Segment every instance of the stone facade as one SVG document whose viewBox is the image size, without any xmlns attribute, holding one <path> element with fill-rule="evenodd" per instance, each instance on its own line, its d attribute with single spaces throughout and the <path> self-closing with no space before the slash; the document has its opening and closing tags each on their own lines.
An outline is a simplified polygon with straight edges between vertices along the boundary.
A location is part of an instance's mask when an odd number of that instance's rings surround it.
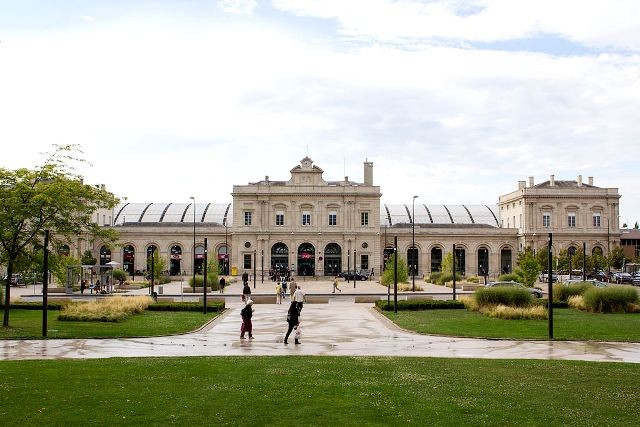
<svg viewBox="0 0 640 427">
<path fill-rule="evenodd" d="M 512 269 L 518 252 L 528 245 L 535 250 L 546 249 L 547 233 L 553 232 L 555 251 L 580 246 L 586 241 L 589 252 L 599 248 L 605 255 L 621 241 L 618 217 L 620 195 L 615 188 L 594 187 L 592 178 L 585 184 L 580 177 L 575 181 L 556 181 L 553 176 L 546 182 L 534 186 L 533 178 L 519 182 L 516 191 L 499 197 L 498 205 L 430 205 L 413 202 L 407 205 L 390 205 L 381 203 L 381 189 L 373 184 L 373 163 L 364 161 L 363 182 L 350 181 L 348 177 L 338 181 L 325 180 L 323 171 L 306 156 L 290 172 L 290 179 L 283 181 L 270 180 L 268 176 L 258 182 L 233 186 L 231 204 L 194 203 L 126 203 L 109 212 L 98 212 L 97 221 L 113 217 L 113 225 L 120 234 L 120 244 L 110 250 L 99 242 L 80 238 L 71 252 L 79 254 L 87 247 L 103 262 L 118 261 L 131 271 L 144 271 L 149 247 L 153 245 L 165 259 L 171 273 L 189 274 L 201 268 L 206 237 L 208 257 L 216 257 L 230 274 L 255 273 L 259 276 L 276 267 L 290 268 L 297 275 L 332 275 L 344 270 L 365 269 L 380 275 L 386 257 L 393 252 L 394 238 L 398 239 L 397 251 L 419 277 L 438 269 L 442 258 L 456 247 L 459 269 L 466 274 L 487 274 L 491 277 Z"/>
</svg>

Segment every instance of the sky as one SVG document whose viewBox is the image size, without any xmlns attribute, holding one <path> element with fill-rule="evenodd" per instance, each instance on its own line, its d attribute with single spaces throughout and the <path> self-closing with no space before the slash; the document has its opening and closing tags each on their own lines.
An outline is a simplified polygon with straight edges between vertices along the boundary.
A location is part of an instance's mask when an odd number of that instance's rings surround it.
<svg viewBox="0 0 640 427">
<path fill-rule="evenodd" d="M 640 221 L 640 161 L 640 1 L 632 0 L 593 1 L 589 0 L 271 0 L 108 0 L 0 0 L 0 167 L 13 168 L 37 166 L 54 145 L 80 144 L 87 162 L 76 169 L 90 183 L 103 184 L 121 199 L 131 202 L 190 202 L 231 202 L 232 187 L 264 179 L 289 180 L 289 172 L 307 154 L 324 172 L 324 180 L 363 180 L 363 161 L 374 162 L 374 184 L 381 186 L 384 203 L 411 203 L 414 194 L 422 204 L 497 204 L 498 196 L 517 189 L 517 182 L 533 176 L 536 184 L 548 180 L 551 173 L 558 181 L 593 176 L 595 186 L 619 188 L 621 196 L 620 223 Z"/>
</svg>

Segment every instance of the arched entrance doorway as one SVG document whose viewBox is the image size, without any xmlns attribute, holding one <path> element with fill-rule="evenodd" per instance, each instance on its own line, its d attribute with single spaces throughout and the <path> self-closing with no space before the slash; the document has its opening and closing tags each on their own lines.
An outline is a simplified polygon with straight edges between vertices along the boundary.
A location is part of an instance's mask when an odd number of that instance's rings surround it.
<svg viewBox="0 0 640 427">
<path fill-rule="evenodd" d="M 298 275 L 307 276 L 311 276 L 315 275 L 315 249 L 313 245 L 309 243 L 304 243 L 299 246 L 298 251 L 298 256 L 297 267 Z"/>
<path fill-rule="evenodd" d="M 70 256 L 70 249 L 68 245 L 64 244 L 60 246 L 58 250 L 58 254 L 62 256 Z"/>
<path fill-rule="evenodd" d="M 275 272 L 279 272 L 281 273 L 285 271 L 289 268 L 289 253 L 288 246 L 285 244 L 280 242 L 273 245 L 271 249 L 271 269 Z"/>
<path fill-rule="evenodd" d="M 455 260 L 455 271 L 459 273 L 464 276 L 466 273 L 466 267 L 465 269 L 466 263 L 466 252 L 464 248 L 462 248 L 456 247 Z"/>
<path fill-rule="evenodd" d="M 203 272 L 204 258 L 204 246 L 200 245 L 199 245 L 195 247 L 195 252 L 194 267 L 197 275 L 198 274 L 202 274 Z"/>
<path fill-rule="evenodd" d="M 383 271 L 386 270 L 388 261 L 394 253 L 394 249 L 392 246 L 388 246 L 384 248 L 383 253 Z"/>
<path fill-rule="evenodd" d="M 338 244 L 334 243 L 330 243 L 325 247 L 324 256 L 324 267 L 325 275 L 335 275 L 341 272 L 341 248 Z"/>
<path fill-rule="evenodd" d="M 111 251 L 107 246 L 103 245 L 100 249 L 100 265 L 105 265 L 110 262 L 111 262 Z"/>
<path fill-rule="evenodd" d="M 181 275 L 181 268 L 182 248 L 178 245 L 173 245 L 170 250 L 170 275 Z"/>
<path fill-rule="evenodd" d="M 478 275 L 482 277 L 489 275 L 489 253 L 488 248 L 482 247 L 478 249 L 477 257 L 478 261 Z"/>
<path fill-rule="evenodd" d="M 228 251 L 227 247 L 223 245 L 219 247 L 217 253 L 217 257 L 219 265 L 218 267 L 219 273 L 224 275 L 228 275 Z"/>
<path fill-rule="evenodd" d="M 418 274 L 418 252 L 417 248 L 413 247 L 412 247 L 407 250 L 407 260 L 408 272 L 410 276 Z"/>
<path fill-rule="evenodd" d="M 123 269 L 133 276 L 135 271 L 134 268 L 135 254 L 135 250 L 132 245 L 128 245 L 123 248 Z"/>
<path fill-rule="evenodd" d="M 511 250 L 507 248 L 503 248 L 501 251 L 501 273 L 504 274 L 509 273 L 511 272 L 512 260 L 512 252 Z"/>
<path fill-rule="evenodd" d="M 431 272 L 437 272 L 441 271 L 442 267 L 442 248 L 440 247 L 433 247 L 431 250 Z"/>
<path fill-rule="evenodd" d="M 151 263 L 152 253 L 154 257 L 159 257 L 160 255 L 157 246 L 153 245 L 149 245 L 147 248 L 146 252 L 147 256 L 147 266 L 146 268 L 148 273 L 147 274 L 149 275 L 151 271 Z"/>
</svg>

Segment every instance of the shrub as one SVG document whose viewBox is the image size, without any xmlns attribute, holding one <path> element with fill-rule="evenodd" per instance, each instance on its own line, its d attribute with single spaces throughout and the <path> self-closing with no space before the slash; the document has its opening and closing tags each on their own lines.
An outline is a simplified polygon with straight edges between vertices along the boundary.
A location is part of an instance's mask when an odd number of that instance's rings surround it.
<svg viewBox="0 0 640 427">
<path fill-rule="evenodd" d="M 444 300 L 402 300 L 397 302 L 397 310 L 422 310 L 445 309 L 464 309 L 465 307 L 462 301 Z M 393 300 L 388 305 L 386 300 L 378 300 L 375 304 L 378 309 L 385 311 L 393 311 L 394 309 Z"/>
<path fill-rule="evenodd" d="M 504 287 L 497 287 L 487 288 L 483 287 L 478 289 L 474 293 L 474 297 L 479 307 L 488 306 L 503 305 L 515 307 L 525 307 L 531 305 L 532 300 L 532 296 L 528 289 Z"/>
<path fill-rule="evenodd" d="M 147 307 L 147 311 L 167 311 L 171 312 L 188 311 L 192 311 L 201 312 L 203 309 L 203 304 L 195 302 L 156 302 Z M 225 310 L 225 303 L 220 301 L 207 302 L 207 312 L 219 312 Z"/>
<path fill-rule="evenodd" d="M 598 288 L 594 287 L 586 291 L 583 296 L 585 306 L 588 311 L 605 313 L 624 312 L 628 309 L 633 310 L 632 305 L 638 303 L 638 294 L 636 290 L 633 286 L 622 286 L 618 287 Z"/>
<path fill-rule="evenodd" d="M 539 320 L 548 318 L 547 310 L 542 306 L 538 305 L 534 305 L 527 307 L 514 307 L 502 305 L 496 305 L 498 306 L 488 307 L 480 311 L 486 315 L 493 318 L 498 318 L 508 320 L 528 320 L 535 319 Z"/>
<path fill-rule="evenodd" d="M 132 297 L 114 296 L 109 298 L 88 302 L 72 303 L 66 306 L 58 316 L 58 320 L 65 321 L 88 321 L 117 322 L 123 320 L 132 315 L 144 311 L 149 305 L 153 303 L 153 299 L 148 296 L 138 296 Z"/>
<path fill-rule="evenodd" d="M 414 287 L 411 283 L 398 283 L 397 287 L 399 291 L 404 292 L 409 291 L 413 291 Z M 423 289 L 418 282 L 417 284 L 416 282 L 415 289 L 417 291 L 422 291 Z M 386 286 L 392 288 L 393 288 L 393 283 L 390 284 Z"/>
<path fill-rule="evenodd" d="M 581 310 L 586 310 L 586 305 L 585 307 L 584 299 L 582 295 L 573 295 L 568 298 L 568 306 L 571 308 Z"/>
<path fill-rule="evenodd" d="M 438 283 L 436 283 L 440 285 L 444 285 L 448 282 L 451 282 L 453 279 L 453 274 L 450 272 L 446 272 L 441 274 L 441 275 L 438 279 Z M 456 273 L 456 281 L 460 281 L 462 280 L 462 276 L 458 273 Z"/>
<path fill-rule="evenodd" d="M 42 310 L 43 306 L 42 302 L 33 302 L 17 301 L 13 301 L 10 305 L 10 309 L 31 310 Z M 47 306 L 47 310 L 60 310 L 70 303 L 61 301 L 49 300 Z M 0 302 L 0 307 L 4 307 L 4 301 Z"/>
<path fill-rule="evenodd" d="M 478 276 L 474 276 L 467 278 L 467 280 L 470 283 L 478 284 L 480 282 L 480 278 Z"/>
<path fill-rule="evenodd" d="M 118 269 L 114 269 L 113 272 L 113 278 L 118 281 L 123 282 L 127 279 L 127 274 L 124 270 Z"/>
<path fill-rule="evenodd" d="M 434 284 L 438 283 L 438 280 L 442 275 L 444 273 L 440 272 L 432 272 L 429 277 L 429 281 Z"/>
<path fill-rule="evenodd" d="M 548 307 L 548 299 L 539 298 L 534 298 L 532 301 L 532 305 L 539 305 L 544 307 Z M 553 308 L 567 308 L 569 307 L 567 301 L 562 301 L 554 300 L 552 304 Z"/>
<path fill-rule="evenodd" d="M 521 280 L 520 276 L 514 273 L 505 273 L 507 274 L 502 274 L 498 277 L 498 281 L 508 281 L 521 282 Z"/>
<path fill-rule="evenodd" d="M 157 283 L 160 284 L 166 284 L 171 282 L 171 277 L 166 275 L 164 275 L 159 277 Z"/>
<path fill-rule="evenodd" d="M 213 281 L 212 275 L 210 274 L 207 278 L 207 287 L 212 289 L 212 291 L 219 290 L 219 281 Z M 203 276 L 197 276 L 195 277 L 196 281 L 196 287 L 203 287 L 204 283 L 204 281 Z M 189 280 L 189 286 L 193 288 L 193 278 L 192 276 Z"/>
<path fill-rule="evenodd" d="M 384 285 L 393 284 L 394 280 L 394 260 L 396 255 L 392 254 L 389 258 L 386 264 L 386 267 L 382 274 L 380 283 Z M 409 277 L 407 264 L 404 259 L 399 258 L 397 264 L 398 271 L 397 272 L 397 279 L 398 283 L 402 283 L 407 282 Z"/>
<path fill-rule="evenodd" d="M 553 288 L 553 296 L 554 300 L 563 301 L 568 301 L 571 296 L 580 296 L 584 295 L 585 291 L 589 289 L 594 287 L 594 285 L 588 282 L 578 282 L 580 283 L 562 284 L 556 284 Z"/>
</svg>

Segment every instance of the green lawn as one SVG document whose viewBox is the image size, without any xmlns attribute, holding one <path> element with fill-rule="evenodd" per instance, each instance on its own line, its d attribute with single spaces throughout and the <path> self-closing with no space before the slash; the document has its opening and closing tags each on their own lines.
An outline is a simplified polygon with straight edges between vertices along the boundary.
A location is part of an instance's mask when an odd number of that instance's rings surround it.
<svg viewBox="0 0 640 427">
<path fill-rule="evenodd" d="M 62 321 L 57 320 L 58 311 L 50 310 L 48 314 L 48 338 L 55 338 L 122 337 L 133 337 L 167 335 L 183 333 L 195 330 L 220 313 L 209 313 L 205 315 L 200 312 L 166 312 L 146 311 L 120 322 L 96 322 Z M 42 338 L 42 311 L 34 310 L 10 310 L 10 329 L 0 327 L 0 338 L 9 339 Z"/>
<path fill-rule="evenodd" d="M 415 311 L 383 312 L 388 318 L 404 329 L 415 331 L 420 333 L 472 337 L 527 339 L 548 339 L 548 320 L 506 320 L 491 318 L 478 313 L 462 309 L 456 310 L 429 310 Z M 561 340 L 582 340 L 625 341 L 636 342 L 640 341 L 640 314 L 607 314 L 589 313 L 571 309 L 554 309 L 554 338 Z"/>
<path fill-rule="evenodd" d="M 0 417 L 4 425 L 232 425 L 236 426 L 363 425 L 637 425 L 640 408 L 640 365 L 618 363 L 412 358 L 324 357 L 288 357 L 147 358 L 59 361 L 0 361 Z"/>
</svg>

